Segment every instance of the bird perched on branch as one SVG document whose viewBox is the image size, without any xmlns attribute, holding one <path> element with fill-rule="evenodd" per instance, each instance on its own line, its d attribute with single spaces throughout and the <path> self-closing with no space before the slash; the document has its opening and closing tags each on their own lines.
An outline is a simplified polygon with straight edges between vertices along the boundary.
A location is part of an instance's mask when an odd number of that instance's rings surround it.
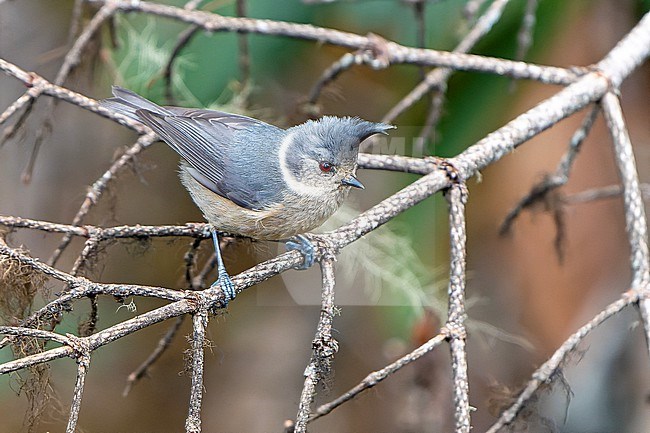
<svg viewBox="0 0 650 433">
<path fill-rule="evenodd" d="M 385 134 L 394 126 L 348 117 L 324 117 L 316 121 L 311 120 L 285 130 L 250 117 L 210 110 L 160 106 L 131 91 L 113 86 L 113 98 L 101 101 L 102 106 L 146 125 L 182 157 L 180 165 L 180 179 L 211 226 L 218 266 L 218 279 L 213 285 L 220 285 L 228 301 L 236 296 L 235 289 L 221 258 L 217 230 L 263 240 L 288 240 L 286 248 L 299 250 L 304 256 L 303 270 L 313 265 L 314 249 L 309 240 L 300 235 L 319 226 L 338 209 L 352 188 L 364 188 L 355 176 L 359 144 L 373 134 Z"/>
</svg>

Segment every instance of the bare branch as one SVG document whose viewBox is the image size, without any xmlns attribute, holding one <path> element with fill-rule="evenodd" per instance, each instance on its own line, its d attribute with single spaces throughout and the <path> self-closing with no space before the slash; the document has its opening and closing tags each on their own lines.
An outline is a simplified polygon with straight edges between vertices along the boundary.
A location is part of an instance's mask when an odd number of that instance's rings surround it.
<svg viewBox="0 0 650 433">
<path fill-rule="evenodd" d="M 552 212 L 556 223 L 555 247 L 560 263 L 564 260 L 564 222 L 563 210 L 560 204 L 561 200 L 553 200 L 558 195 L 553 195 L 554 191 L 563 186 L 568 182 L 571 169 L 584 140 L 590 131 L 600 109 L 600 105 L 594 105 L 592 109 L 586 116 L 582 124 L 572 137 L 569 144 L 569 148 L 561 160 L 554 174 L 546 176 L 538 183 L 532 187 L 530 192 L 520 200 L 514 208 L 509 212 L 500 226 L 499 233 L 503 236 L 509 233 L 516 218 L 526 209 L 531 208 L 539 202 L 544 202 L 548 211 Z"/>
<path fill-rule="evenodd" d="M 115 114 L 106 108 L 100 107 L 97 101 L 86 96 L 50 82 L 36 73 L 27 71 L 4 59 L 0 58 L 0 70 L 7 75 L 17 79 L 30 88 L 26 93 L 30 95 L 30 99 L 43 94 L 68 102 L 74 105 L 113 120 L 141 134 L 149 133 L 154 134 L 151 130 L 140 123 L 119 114 Z"/>
<path fill-rule="evenodd" d="M 92 208 L 97 202 L 117 173 L 133 161 L 137 155 L 157 140 L 157 135 L 148 133 L 139 137 L 135 144 L 125 151 L 120 158 L 115 161 L 110 167 L 92 186 L 88 191 L 84 200 L 79 210 L 73 219 L 72 225 L 80 225 Z M 49 261 L 50 264 L 55 265 L 58 260 L 71 241 L 72 237 L 66 234 L 62 239 L 57 248 L 52 255 Z"/>
<path fill-rule="evenodd" d="M 68 44 L 73 44 L 78 34 L 79 28 L 81 27 L 81 23 L 83 16 L 83 12 L 84 0 L 75 0 L 72 11 L 70 25 L 68 35 Z"/>
<path fill-rule="evenodd" d="M 33 103 L 40 95 L 42 93 L 42 89 L 38 87 L 32 87 L 7 108 L 0 116 L 0 125 L 6 121 L 14 114 L 24 108 L 25 112 L 30 110 Z M 17 129 L 19 125 L 15 125 L 11 130 L 12 135 Z M 5 134 L 5 138 L 9 138 Z"/>
<path fill-rule="evenodd" d="M 328 378 L 331 368 L 331 363 L 335 354 L 338 350 L 338 343 L 332 336 L 332 330 L 333 318 L 335 314 L 334 295 L 335 280 L 334 275 L 334 256 L 329 256 L 332 251 L 331 248 L 320 262 L 322 275 L 322 297 L 321 312 L 315 337 L 312 343 L 313 352 L 309 363 L 305 370 L 305 379 L 299 403 L 299 410 L 297 415 L 294 429 L 295 433 L 306 433 L 311 412 L 311 408 L 316 392 L 316 388 L 318 383 Z"/>
<path fill-rule="evenodd" d="M 450 208 L 449 215 L 451 251 L 450 256 L 450 275 L 448 291 L 449 304 L 447 321 L 445 328 L 450 342 L 454 388 L 454 396 L 456 432 L 469 433 L 471 427 L 469 397 L 469 387 L 467 365 L 465 315 L 466 257 L 466 241 L 465 204 L 467 200 L 467 190 L 465 184 L 455 184 L 447 191 L 446 195 Z"/>
<path fill-rule="evenodd" d="M 623 187 L 620 185 L 611 185 L 603 187 L 590 189 L 566 196 L 563 197 L 563 201 L 567 204 L 576 204 L 585 203 L 593 201 L 617 197 L 622 195 L 623 191 Z M 642 183 L 640 186 L 641 192 L 645 200 L 650 200 L 650 184 Z"/>
<path fill-rule="evenodd" d="M 184 30 L 178 37 L 175 45 L 165 66 L 163 74 L 165 85 L 165 95 L 168 102 L 171 103 L 174 99 L 172 92 L 172 71 L 174 62 L 180 53 L 199 30 L 201 26 L 193 25 Z M 185 4 L 184 9 L 189 10 L 193 10 L 197 9 L 201 2 L 201 0 L 191 0 Z"/>
<path fill-rule="evenodd" d="M 54 83 L 60 86 L 64 84 L 72 70 L 80 63 L 82 54 L 89 42 L 106 20 L 113 16 L 116 10 L 115 6 L 109 3 L 102 6 L 99 10 L 93 17 L 67 53 L 63 63 L 56 76 Z M 29 183 L 37 156 L 41 145 L 46 135 L 52 128 L 52 116 L 57 100 L 53 99 L 48 101 L 43 127 L 38 128 L 33 148 L 28 163 L 23 172 L 22 178 L 25 183 Z"/>
<path fill-rule="evenodd" d="M 120 323 L 87 337 L 77 337 L 81 342 L 89 347 L 90 352 L 98 348 L 139 330 L 168 319 L 193 312 L 196 308 L 196 303 L 193 301 L 184 300 L 161 307 Z M 56 359 L 74 356 L 74 349 L 68 346 L 48 350 L 37 354 L 27 356 L 0 364 L 0 374 L 5 374 L 32 366 L 37 364 L 49 362 Z"/>
<path fill-rule="evenodd" d="M 515 57 L 516 60 L 523 60 L 526 56 L 532 44 L 534 31 L 536 22 L 536 14 L 539 2 L 539 0 L 527 0 L 526 7 L 520 29 L 517 36 L 518 47 Z"/>
<path fill-rule="evenodd" d="M 82 251 L 75 261 L 71 270 L 70 275 L 77 276 L 82 274 L 91 256 L 95 255 L 100 245 L 101 240 L 95 237 L 90 237 L 85 243 Z"/>
<path fill-rule="evenodd" d="M 487 431 L 487 433 L 496 433 L 502 428 L 511 424 L 515 419 L 517 415 L 540 387 L 542 385 L 549 382 L 566 359 L 568 355 L 574 352 L 578 346 L 590 332 L 597 328 L 601 323 L 623 310 L 627 306 L 638 302 L 638 294 L 633 291 L 628 291 L 618 300 L 609 305 L 573 334 L 562 344 L 548 360 L 533 373 L 525 388 L 518 397 L 515 403 L 502 413 L 499 418 Z"/>
<path fill-rule="evenodd" d="M 394 374 L 402 368 L 419 359 L 444 342 L 448 336 L 446 332 L 440 333 L 422 345 L 390 364 L 380 370 L 370 373 L 358 384 L 337 398 L 328 403 L 322 405 L 317 408 L 310 419 L 312 421 L 328 414 L 342 404 L 356 397 L 364 391 L 373 387 Z"/>
<path fill-rule="evenodd" d="M 13 228 L 23 228 L 43 231 L 50 233 L 64 233 L 69 235 L 91 239 L 105 240 L 131 238 L 168 237 L 194 237 L 204 239 L 211 237 L 208 223 L 188 223 L 184 225 L 176 226 L 172 225 L 150 226 L 144 225 L 126 226 L 103 227 L 88 225 L 81 226 L 55 223 L 50 222 L 10 216 L 4 216 L 0 215 L 0 225 Z M 227 234 L 229 237 L 234 235 Z"/>
<path fill-rule="evenodd" d="M 24 327 L 4 326 L 0 326 L 0 334 L 15 336 L 39 338 L 54 341 L 61 344 L 68 345 L 70 340 L 68 338 L 57 333 L 43 330 L 35 329 Z"/>
<path fill-rule="evenodd" d="M 189 43 L 194 36 L 202 29 L 199 25 L 194 25 L 184 30 L 178 37 L 163 71 L 163 77 L 165 85 L 165 96 L 168 102 L 171 103 L 175 100 L 172 90 L 172 73 L 174 64 L 180 53 Z"/>
<path fill-rule="evenodd" d="M 239 61 L 238 59 L 240 75 L 240 81 L 245 87 L 250 80 L 250 59 L 248 37 L 244 32 L 238 36 Z M 237 17 L 242 18 L 246 17 L 247 14 L 246 9 L 246 0 L 236 0 L 236 11 Z"/>
<path fill-rule="evenodd" d="M 91 39 L 108 18 L 114 14 L 117 8 L 114 4 L 108 2 L 101 7 L 89 22 L 66 55 L 63 63 L 57 74 L 54 83 L 57 85 L 63 85 L 67 79 L 72 70 L 80 63 L 82 54 Z"/>
<path fill-rule="evenodd" d="M 201 408 L 203 388 L 205 333 L 208 322 L 208 317 L 207 310 L 203 309 L 199 309 L 193 316 L 192 350 L 191 348 L 192 366 L 191 371 L 192 375 L 190 395 L 189 412 L 186 422 L 185 427 L 187 433 L 197 433 L 201 432 Z"/>
<path fill-rule="evenodd" d="M 364 49 L 369 57 L 364 61 L 372 67 L 378 67 L 403 63 L 421 66 L 432 66 L 447 67 L 459 70 L 494 73 L 519 79 L 530 79 L 548 83 L 567 85 L 577 78 L 576 72 L 567 69 L 547 66 L 543 66 L 481 56 L 407 47 L 396 43 L 385 40 L 376 35 L 362 36 L 351 33 L 304 24 L 298 24 L 278 21 L 228 17 L 201 11 L 190 11 L 180 8 L 148 2 L 134 2 L 127 0 L 88 0 L 95 4 L 111 4 L 122 12 L 140 12 L 174 19 L 201 26 L 205 30 L 214 32 L 223 31 L 283 36 L 316 41 L 352 49 Z"/>
<path fill-rule="evenodd" d="M 469 0 L 465 6 L 463 11 L 465 18 L 469 23 L 475 20 L 479 10 L 486 1 L 487 0 Z"/>
<path fill-rule="evenodd" d="M 169 328 L 165 335 L 160 339 L 156 347 L 146 360 L 131 373 L 129 375 L 127 379 L 127 383 L 123 392 L 123 396 L 126 397 L 137 382 L 148 374 L 149 368 L 156 362 L 169 346 L 183 322 L 185 316 L 179 316 Z"/>
<path fill-rule="evenodd" d="M 599 105 L 595 105 L 592 109 L 585 117 L 582 124 L 572 137 L 569 144 L 569 148 L 561 160 L 554 174 L 546 177 L 539 183 L 533 187 L 529 193 L 523 198 L 519 202 L 508 214 L 505 218 L 499 230 L 501 235 L 507 234 L 510 230 L 514 221 L 523 210 L 530 207 L 539 201 L 544 199 L 547 194 L 556 189 L 564 185 L 568 182 L 571 168 L 584 140 L 587 136 L 592 127 L 598 113 L 600 109 Z"/>
<path fill-rule="evenodd" d="M 629 137 L 618 98 L 613 93 L 609 92 L 602 99 L 603 111 L 614 142 L 615 154 L 623 188 L 623 195 L 626 214 L 626 223 L 631 251 L 632 279 L 632 287 L 642 287 L 650 283 L 650 264 L 648 248 L 647 221 L 632 145 Z"/>
<path fill-rule="evenodd" d="M 345 53 L 342 57 L 327 68 L 321 75 L 318 80 L 309 93 L 307 104 L 316 104 L 323 89 L 329 84 L 338 78 L 340 74 L 348 70 L 355 65 L 359 65 L 364 63 L 363 53 L 356 52 L 358 53 Z"/>
<path fill-rule="evenodd" d="M 82 399 L 87 372 L 90 365 L 90 351 L 84 340 L 80 340 L 75 337 L 70 340 L 74 343 L 73 349 L 77 352 L 76 355 L 78 367 L 76 381 L 73 393 L 73 398 L 70 410 L 69 418 L 66 430 L 66 433 L 75 433 L 81 406 Z"/>
<path fill-rule="evenodd" d="M 427 130 L 433 127 L 428 125 L 435 125 L 439 116 L 442 104 L 442 100 L 446 92 L 447 82 L 454 71 L 453 68 L 438 68 L 427 74 L 423 81 L 419 84 L 401 100 L 383 117 L 382 121 L 390 123 L 401 114 L 413 105 L 433 89 L 438 89 L 430 111 L 433 115 L 427 122 L 420 136 L 424 138 L 428 136 Z M 454 54 L 463 54 L 471 50 L 476 43 L 491 30 L 494 25 L 500 18 L 504 9 L 511 0 L 495 0 L 475 24 L 471 30 L 453 51 Z"/>
<path fill-rule="evenodd" d="M 91 209 L 124 168 L 159 137 L 140 124 L 98 107 L 96 101 L 60 86 L 78 62 L 86 44 L 104 22 L 119 13 L 142 13 L 179 20 L 201 30 L 238 32 L 240 42 L 240 69 L 243 81 L 248 79 L 247 33 L 292 37 L 340 46 L 352 51 L 327 70 L 314 89 L 316 97 L 324 84 L 355 63 L 377 68 L 400 64 L 443 68 L 431 74 L 441 89 L 452 70 L 477 71 L 568 86 L 451 159 L 361 154 L 358 163 L 363 168 L 419 173 L 422 177 L 334 231 L 313 237 L 319 246 L 315 257 L 322 269 L 322 309 L 300 400 L 294 431 L 305 432 L 307 423 L 327 413 L 432 350 L 445 339 L 450 341 L 453 372 L 456 431 L 468 432 L 471 426 L 465 328 L 466 229 L 465 224 L 465 181 L 533 137 L 583 108 L 600 100 L 612 135 L 623 185 L 621 189 L 600 191 L 599 196 L 623 193 L 630 246 L 633 277 L 629 291 L 569 338 L 533 376 L 515 404 L 504 412 L 492 431 L 511 423 L 541 385 L 551 380 L 561 364 L 591 330 L 629 304 L 639 304 L 646 332 L 650 338 L 650 306 L 646 298 L 650 284 L 650 266 L 647 239 L 647 222 L 630 142 L 617 97 L 612 92 L 650 54 L 650 15 L 646 16 L 602 61 L 590 69 L 566 69 L 465 54 L 407 47 L 371 34 L 367 36 L 309 25 L 245 18 L 245 2 L 238 0 L 238 17 L 225 17 L 212 13 L 190 10 L 199 4 L 193 0 L 185 9 L 148 2 L 124 0 L 88 0 L 101 7 L 70 49 L 54 84 L 0 58 L 0 70 L 27 85 L 28 90 L 0 114 L 0 124 L 17 115 L 18 119 L 5 133 L 16 132 L 41 94 L 54 97 L 50 102 L 64 100 L 118 122 L 138 132 L 140 137 L 91 187 L 71 225 L 0 215 L 0 225 L 65 235 L 48 265 L 0 240 L 0 257 L 68 286 L 56 298 L 24 320 L 20 327 L 0 327 L 0 332 L 7 336 L 0 345 L 10 344 L 18 337 L 39 338 L 41 351 L 0 364 L 0 375 L 64 357 L 75 359 L 79 365 L 67 431 L 75 431 L 91 352 L 136 331 L 172 318 L 176 320 L 148 359 L 129 378 L 128 387 L 142 377 L 175 335 L 185 315 L 193 314 L 192 355 L 192 385 L 186 431 L 201 432 L 201 409 L 203 386 L 205 335 L 209 315 L 226 306 L 224 295 L 217 285 L 201 291 L 170 289 L 140 285 L 96 283 L 80 276 L 94 254 L 103 243 L 115 239 L 172 236 L 186 236 L 195 238 L 186 260 L 186 281 L 189 289 L 202 288 L 211 262 L 193 279 L 194 256 L 201 240 L 208 236 L 206 225 L 97 227 L 82 225 Z M 338 346 L 332 335 L 334 308 L 334 261 L 338 251 L 441 190 L 445 190 L 450 203 L 451 264 L 449 288 L 449 317 L 441 333 L 402 358 L 370 375 L 342 396 L 311 412 L 318 384 L 326 381 Z M 97 295 L 153 297 L 170 302 L 165 305 L 99 331 L 95 331 Z M 257 265 L 233 277 L 237 293 L 302 263 L 302 255 L 294 250 Z M 60 318 L 84 297 L 91 300 L 91 320 L 78 337 L 33 328 L 44 318 Z M 558 168 L 552 190 L 568 179 L 573 160 L 597 113 L 593 110 L 573 137 L 570 148 Z M 494 24 L 508 0 L 494 0 L 479 19 L 460 47 L 465 51 Z M 70 274 L 53 267 L 73 237 L 81 237 L 87 240 Z M 418 4 L 419 45 L 423 45 L 424 3 Z M 524 26 L 530 28 L 537 0 L 529 0 Z M 422 135 L 435 126 L 436 105 Z M 587 196 L 562 198 L 562 203 L 578 202 Z M 483 2 L 474 0 L 467 8 L 481 10 Z M 54 342 L 55 348 L 46 350 L 43 340 Z M 76 18 L 83 3 L 77 1 L 74 11 Z"/>
<path fill-rule="evenodd" d="M 633 150 L 618 97 L 613 92 L 608 92 L 603 98 L 601 102 L 607 125 L 613 140 L 615 156 L 623 189 L 623 197 L 626 220 L 626 225 L 631 253 L 630 261 L 632 270 L 632 289 L 641 291 L 642 296 L 639 302 L 639 306 L 646 334 L 647 349 L 650 353 L 650 301 L 647 297 L 647 287 L 650 282 L 650 253 L 648 247 L 648 223 Z"/>
</svg>

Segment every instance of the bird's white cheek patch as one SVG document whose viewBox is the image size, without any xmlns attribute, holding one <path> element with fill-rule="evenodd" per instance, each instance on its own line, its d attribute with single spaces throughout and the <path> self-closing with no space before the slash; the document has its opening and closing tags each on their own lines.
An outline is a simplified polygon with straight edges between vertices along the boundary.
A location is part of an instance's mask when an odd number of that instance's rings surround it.
<svg viewBox="0 0 650 433">
<path fill-rule="evenodd" d="M 299 195 L 315 197 L 321 197 L 323 194 L 323 190 L 315 186 L 307 185 L 297 179 L 291 172 L 291 171 L 287 165 L 286 158 L 288 150 L 294 138 L 294 134 L 290 132 L 283 140 L 280 145 L 279 152 L 279 162 L 282 176 L 291 190 Z"/>
</svg>

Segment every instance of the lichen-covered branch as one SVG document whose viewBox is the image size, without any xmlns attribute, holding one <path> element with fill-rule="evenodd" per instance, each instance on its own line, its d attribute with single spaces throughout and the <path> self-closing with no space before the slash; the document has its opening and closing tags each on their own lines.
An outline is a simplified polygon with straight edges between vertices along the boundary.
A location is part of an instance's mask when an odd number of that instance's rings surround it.
<svg viewBox="0 0 650 433">
<path fill-rule="evenodd" d="M 331 365 L 334 356 L 338 349 L 338 343 L 332 336 L 333 319 L 335 314 L 334 295 L 335 280 L 334 273 L 334 257 L 330 248 L 320 262 L 322 275 L 321 312 L 318 323 L 316 335 L 312 343 L 312 355 L 304 373 L 305 379 L 299 402 L 299 406 L 294 429 L 294 433 L 305 433 L 310 419 L 312 405 L 318 384 L 329 377 L 331 373 Z"/>
</svg>

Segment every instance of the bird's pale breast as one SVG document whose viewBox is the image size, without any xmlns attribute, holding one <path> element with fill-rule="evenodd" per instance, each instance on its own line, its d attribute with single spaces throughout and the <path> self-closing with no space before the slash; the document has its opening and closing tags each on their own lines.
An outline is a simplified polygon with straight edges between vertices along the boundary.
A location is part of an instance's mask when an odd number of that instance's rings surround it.
<svg viewBox="0 0 650 433">
<path fill-rule="evenodd" d="M 350 188 L 343 188 L 317 198 L 305 196 L 303 197 L 293 194 L 270 209 L 258 211 L 246 209 L 213 192 L 196 181 L 182 166 L 179 177 L 208 222 L 215 226 L 216 230 L 263 240 L 277 240 L 286 239 L 292 236 L 308 232 L 318 227 L 326 221 L 339 207 L 348 194 Z"/>
</svg>

